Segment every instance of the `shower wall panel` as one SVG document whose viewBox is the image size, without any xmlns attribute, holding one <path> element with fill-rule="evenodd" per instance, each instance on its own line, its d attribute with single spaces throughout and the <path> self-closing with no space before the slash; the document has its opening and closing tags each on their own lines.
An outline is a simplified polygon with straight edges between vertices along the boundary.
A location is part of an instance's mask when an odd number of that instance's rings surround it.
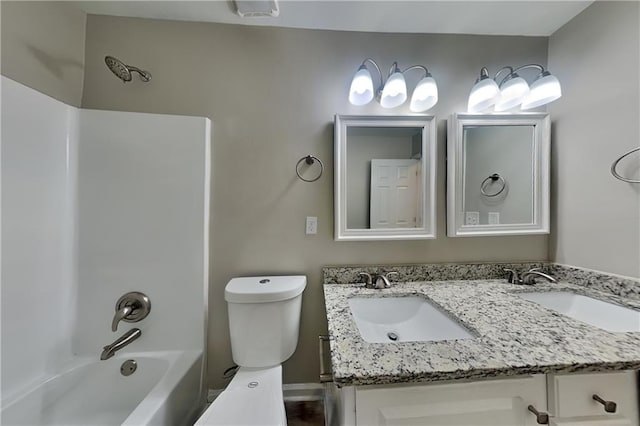
<svg viewBox="0 0 640 426">
<path fill-rule="evenodd" d="M 1 196 L 2 234 L 1 241 L 2 257 L 1 330 L 2 398 L 6 398 L 69 360 L 72 355 L 71 342 L 71 329 L 75 322 L 75 307 L 76 285 L 74 273 L 75 186 L 78 110 L 2 76 L 1 111 Z"/>
</svg>

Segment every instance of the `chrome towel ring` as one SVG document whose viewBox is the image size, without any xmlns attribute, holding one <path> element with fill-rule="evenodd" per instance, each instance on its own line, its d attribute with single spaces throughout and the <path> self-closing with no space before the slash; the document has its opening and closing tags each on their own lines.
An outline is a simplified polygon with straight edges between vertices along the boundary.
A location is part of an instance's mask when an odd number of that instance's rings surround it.
<svg viewBox="0 0 640 426">
<path fill-rule="evenodd" d="M 624 177 L 617 173 L 616 167 L 620 161 L 629 155 L 637 151 L 640 151 L 640 147 L 631 150 L 627 152 L 621 156 L 612 163 L 611 168 L 610 170 L 612 175 L 616 178 L 624 182 L 631 183 L 640 183 L 640 180 L 635 180 L 627 178 Z"/>
<path fill-rule="evenodd" d="M 324 170 L 324 166 L 321 160 L 316 157 L 311 155 L 306 155 L 308 156 L 303 157 L 297 162 L 296 167 L 296 173 L 298 178 L 305 182 L 313 182 L 318 180 L 322 175 Z M 317 161 L 320 167 L 319 174 L 315 178 L 311 179 L 306 179 L 301 176 L 300 171 L 300 165 L 303 161 L 309 166 L 313 165 Z"/>
<path fill-rule="evenodd" d="M 497 173 L 494 173 L 486 178 L 481 184 L 480 189 L 482 195 L 489 197 L 495 197 L 500 194 L 505 190 L 506 186 L 506 182 L 504 178 Z M 500 189 L 496 192 L 492 194 L 486 192 L 487 187 L 491 184 L 496 182 L 497 180 L 501 185 Z"/>
</svg>

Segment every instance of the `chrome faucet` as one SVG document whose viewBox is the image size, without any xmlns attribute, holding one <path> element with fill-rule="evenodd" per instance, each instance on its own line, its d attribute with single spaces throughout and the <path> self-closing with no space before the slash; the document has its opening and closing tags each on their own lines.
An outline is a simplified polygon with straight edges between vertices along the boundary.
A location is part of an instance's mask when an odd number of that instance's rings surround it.
<svg viewBox="0 0 640 426">
<path fill-rule="evenodd" d="M 521 280 L 517 271 L 512 269 L 504 268 L 503 270 L 509 274 L 507 281 L 512 284 L 521 284 Z"/>
<path fill-rule="evenodd" d="M 398 275 L 398 272 L 394 271 L 378 274 L 371 274 L 364 272 L 357 274 L 365 278 L 365 288 L 374 289 L 382 289 L 391 287 L 391 283 L 389 280 L 389 276 L 394 275 Z"/>
<path fill-rule="evenodd" d="M 510 273 L 507 279 L 509 283 L 515 284 L 519 284 L 532 285 L 536 283 L 536 277 L 541 277 L 546 279 L 550 282 L 557 283 L 556 279 L 549 275 L 540 271 L 539 268 L 534 268 L 530 270 L 519 275 L 517 271 L 510 269 L 505 268 L 504 271 Z"/>
<path fill-rule="evenodd" d="M 373 285 L 373 278 L 371 274 L 365 272 L 361 272 L 357 275 L 364 277 L 365 279 L 365 288 L 374 288 Z"/>
<path fill-rule="evenodd" d="M 550 282 L 555 283 L 557 282 L 556 279 L 551 276 L 536 269 L 532 269 L 522 274 L 521 280 L 523 284 L 531 285 L 536 283 L 536 277 L 540 277 L 544 278 Z"/>
<path fill-rule="evenodd" d="M 376 275 L 374 287 L 372 288 L 379 289 L 390 288 L 391 284 L 389 280 L 389 276 L 392 275 L 398 275 L 398 272 L 392 271 L 389 272 Z"/>
<path fill-rule="evenodd" d="M 106 360 L 114 356 L 116 352 L 129 344 L 141 336 L 141 330 L 137 328 L 133 328 L 127 332 L 111 344 L 103 347 L 102 353 L 100 357 L 101 360 Z"/>
</svg>

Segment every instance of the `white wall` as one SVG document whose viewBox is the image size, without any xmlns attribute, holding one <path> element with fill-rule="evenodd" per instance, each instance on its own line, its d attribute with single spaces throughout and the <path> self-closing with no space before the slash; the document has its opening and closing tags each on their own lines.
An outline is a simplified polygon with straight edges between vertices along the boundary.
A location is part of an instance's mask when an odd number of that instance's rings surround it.
<svg viewBox="0 0 640 426">
<path fill-rule="evenodd" d="M 2 129 L 1 164 L 2 198 L 2 292 L 1 296 L 2 380 L 2 395 L 3 399 L 35 380 L 55 370 L 71 358 L 71 329 L 75 321 L 74 311 L 76 288 L 74 272 L 74 182 L 76 170 L 75 155 L 77 143 L 76 127 L 78 110 L 2 76 Z"/>
<path fill-rule="evenodd" d="M 550 256 L 556 262 L 634 277 L 640 277 L 640 185 L 621 182 L 610 175 L 610 165 L 617 157 L 640 144 L 640 97 L 639 93 L 640 57 L 640 4 L 636 2 L 608 2 L 596 2 L 551 36 L 549 43 L 549 68 L 562 82 L 563 97 L 550 105 L 549 111 L 552 119 L 552 237 L 550 241 Z M 620 166 L 621 173 L 640 180 L 640 154 Z"/>
<path fill-rule="evenodd" d="M 79 320 L 75 331 L 74 348 L 80 354 L 99 354 L 102 347 L 135 326 L 142 330 L 142 336 L 130 346 L 132 350 L 175 349 L 203 349 L 206 305 L 205 291 L 208 280 L 208 238 L 210 121 L 202 118 L 87 110 L 81 110 L 78 185 L 78 271 L 79 293 L 77 310 Z M 117 299 L 128 291 L 141 291 L 150 298 L 152 308 L 148 317 L 137 323 L 121 322 L 115 334 L 110 329 Z"/>
</svg>

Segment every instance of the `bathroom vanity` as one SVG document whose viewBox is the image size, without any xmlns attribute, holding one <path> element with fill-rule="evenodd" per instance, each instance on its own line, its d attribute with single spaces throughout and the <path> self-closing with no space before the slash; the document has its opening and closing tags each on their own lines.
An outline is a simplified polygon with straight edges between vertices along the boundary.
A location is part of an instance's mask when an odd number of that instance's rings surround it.
<svg viewBox="0 0 640 426">
<path fill-rule="evenodd" d="M 354 278 L 350 283 L 329 284 L 325 276 L 324 291 L 330 339 L 335 401 L 338 408 L 331 424 L 356 425 L 537 425 L 638 425 L 638 385 L 637 370 L 640 366 L 640 299 L 620 296 L 567 282 L 536 284 L 532 286 L 509 284 L 503 279 L 423 281 L 395 283 L 388 289 L 367 289 Z M 626 331 L 609 331 L 558 312 L 518 294 L 557 292 L 587 296 L 586 300 L 607 302 L 607 306 L 622 308 L 631 316 L 616 319 Z M 468 336 L 449 339 L 446 321 L 420 319 L 425 328 L 434 321 L 443 336 L 415 337 L 411 323 L 416 307 L 405 306 L 400 309 L 377 306 L 367 312 L 353 307 L 354 299 L 407 298 L 420 298 L 466 330 Z M 385 331 L 393 334 L 385 341 Z"/>
</svg>

